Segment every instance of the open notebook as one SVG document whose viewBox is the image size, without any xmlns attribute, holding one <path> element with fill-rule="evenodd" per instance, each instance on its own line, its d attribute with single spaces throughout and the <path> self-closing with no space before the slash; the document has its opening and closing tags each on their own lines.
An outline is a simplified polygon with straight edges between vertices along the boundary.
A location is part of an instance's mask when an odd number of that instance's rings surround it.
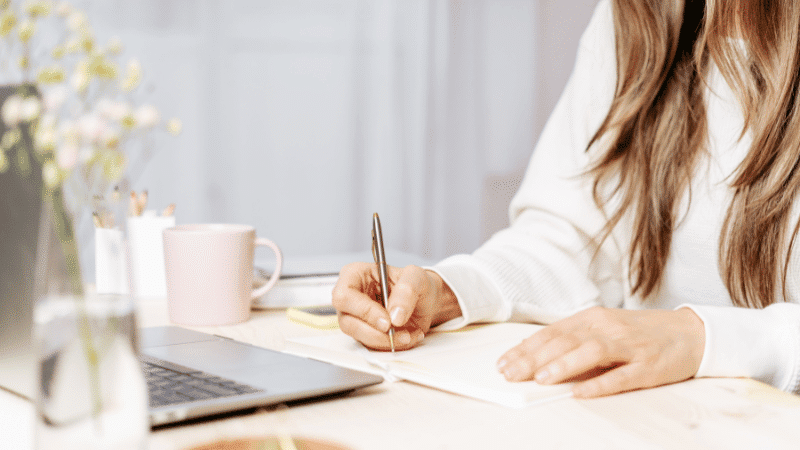
<svg viewBox="0 0 800 450">
<path fill-rule="evenodd" d="M 312 337 L 291 339 L 293 344 L 285 350 L 304 356 L 358 369 L 365 370 L 365 365 L 371 365 L 374 372 L 431 387 L 515 408 L 522 408 L 535 404 L 571 396 L 571 383 L 551 386 L 540 385 L 533 381 L 512 383 L 505 380 L 496 368 L 496 362 L 502 354 L 542 327 L 537 325 L 516 323 L 501 323 L 470 326 L 460 330 L 437 332 L 431 332 L 417 348 L 393 354 L 387 352 L 371 351 L 340 331 Z"/>
</svg>

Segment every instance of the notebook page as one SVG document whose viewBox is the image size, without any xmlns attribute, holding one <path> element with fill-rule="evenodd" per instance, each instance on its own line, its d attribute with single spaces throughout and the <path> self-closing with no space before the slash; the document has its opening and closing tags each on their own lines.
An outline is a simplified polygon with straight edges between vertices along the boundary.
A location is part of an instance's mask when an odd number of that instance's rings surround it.
<svg viewBox="0 0 800 450">
<path fill-rule="evenodd" d="M 428 335 L 420 346 L 410 350 L 394 353 L 369 350 L 351 338 L 340 332 L 326 336 L 292 339 L 302 347 L 299 353 L 309 357 L 364 370 L 365 361 L 374 368 L 381 367 L 391 376 L 447 391 L 511 407 L 520 408 L 544 401 L 571 396 L 569 384 L 550 386 L 539 385 L 533 381 L 512 383 L 505 380 L 496 368 L 496 362 L 503 353 L 542 327 L 536 325 L 512 323 L 477 325 L 458 330 L 445 332 L 434 332 Z"/>
</svg>

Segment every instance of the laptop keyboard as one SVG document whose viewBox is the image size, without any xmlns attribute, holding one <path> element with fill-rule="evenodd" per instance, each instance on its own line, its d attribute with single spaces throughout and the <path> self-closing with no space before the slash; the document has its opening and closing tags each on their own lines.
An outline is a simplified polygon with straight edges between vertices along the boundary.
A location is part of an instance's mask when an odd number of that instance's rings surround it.
<svg viewBox="0 0 800 450">
<path fill-rule="evenodd" d="M 175 364 L 145 355 L 139 356 L 148 386 L 149 396 L 149 406 L 153 408 L 176 404 L 261 392 L 262 390 L 251 386 Z"/>
</svg>

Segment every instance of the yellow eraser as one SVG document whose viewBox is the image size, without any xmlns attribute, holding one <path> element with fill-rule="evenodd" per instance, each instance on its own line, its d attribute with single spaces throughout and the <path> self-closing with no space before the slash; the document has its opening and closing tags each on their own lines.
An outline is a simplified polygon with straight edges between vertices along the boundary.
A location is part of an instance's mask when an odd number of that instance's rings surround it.
<svg viewBox="0 0 800 450">
<path fill-rule="evenodd" d="M 325 305 L 323 306 L 299 307 L 291 307 L 287 309 L 286 313 L 289 320 L 302 324 L 316 328 L 327 329 L 333 329 L 338 328 L 338 318 L 336 310 L 332 305 Z"/>
</svg>

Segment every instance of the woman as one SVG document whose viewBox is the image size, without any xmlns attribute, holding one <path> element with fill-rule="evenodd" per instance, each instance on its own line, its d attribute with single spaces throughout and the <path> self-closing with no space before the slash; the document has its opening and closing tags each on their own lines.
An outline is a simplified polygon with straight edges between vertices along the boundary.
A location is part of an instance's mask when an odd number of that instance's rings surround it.
<svg viewBox="0 0 800 450">
<path fill-rule="evenodd" d="M 798 91 L 800 60 L 800 7 L 796 1 L 766 2 L 755 0 L 601 0 L 580 44 L 575 70 L 537 145 L 524 180 L 511 205 L 512 226 L 496 234 L 471 255 L 455 255 L 426 270 L 418 267 L 392 268 L 388 312 L 373 300 L 377 287 L 373 264 L 352 264 L 343 269 L 333 297 L 342 330 L 368 346 L 386 350 L 389 325 L 396 327 L 395 342 L 403 350 L 418 344 L 432 325 L 450 329 L 474 322 L 513 320 L 552 323 L 500 357 L 497 368 L 511 381 L 534 379 L 545 385 L 578 378 L 572 392 L 579 397 L 591 397 L 705 376 L 744 376 L 762 380 L 784 390 L 797 392 L 800 378 L 800 252 L 795 243 L 799 226 L 796 196 L 800 183 L 800 98 Z"/>
</svg>

